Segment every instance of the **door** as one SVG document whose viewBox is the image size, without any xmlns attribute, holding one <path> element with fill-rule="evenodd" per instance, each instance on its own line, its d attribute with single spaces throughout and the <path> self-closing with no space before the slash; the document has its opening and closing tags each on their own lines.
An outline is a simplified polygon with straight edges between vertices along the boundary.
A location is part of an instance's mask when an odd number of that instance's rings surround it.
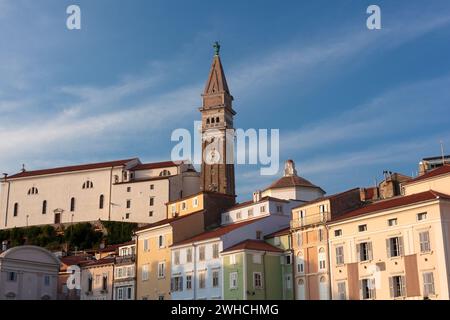
<svg viewBox="0 0 450 320">
<path fill-rule="evenodd" d="M 298 279 L 297 284 L 297 290 L 296 299 L 299 300 L 305 300 L 305 289 L 304 280 L 302 279 Z"/>
<path fill-rule="evenodd" d="M 55 212 L 55 216 L 54 223 L 56 224 L 60 224 L 61 222 L 61 213 L 57 212 L 56 214 Z"/>
</svg>

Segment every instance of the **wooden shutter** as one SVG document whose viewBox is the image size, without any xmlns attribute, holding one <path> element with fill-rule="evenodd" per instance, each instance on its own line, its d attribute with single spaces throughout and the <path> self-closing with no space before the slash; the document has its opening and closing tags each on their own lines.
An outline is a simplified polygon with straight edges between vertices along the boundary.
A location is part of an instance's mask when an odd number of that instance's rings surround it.
<svg viewBox="0 0 450 320">
<path fill-rule="evenodd" d="M 398 237 L 399 254 L 401 256 L 405 255 L 404 254 L 404 246 L 403 237 Z"/>
<path fill-rule="evenodd" d="M 400 278 L 400 284 L 401 294 L 402 296 L 406 296 L 406 290 L 405 285 L 406 287 L 405 278 L 406 277 L 402 276 Z"/>
<path fill-rule="evenodd" d="M 367 244 L 368 252 L 368 256 L 369 260 L 372 260 L 373 258 L 372 246 L 372 242 L 368 242 Z"/>
<path fill-rule="evenodd" d="M 361 244 L 357 244 L 356 247 L 356 252 L 357 262 L 360 262 L 361 260 L 360 250 Z"/>
<path fill-rule="evenodd" d="M 391 256 L 391 239 L 389 238 L 387 239 L 386 240 L 386 245 L 387 253 L 387 257 L 390 258 Z"/>
<path fill-rule="evenodd" d="M 180 277 L 179 287 L 179 291 L 183 291 L 183 277 Z"/>
<path fill-rule="evenodd" d="M 394 288 L 394 282 L 393 277 L 389 277 L 389 281 L 390 293 L 390 297 L 393 298 L 395 297 Z"/>
<path fill-rule="evenodd" d="M 363 292 L 363 280 L 361 280 L 359 281 L 360 289 L 360 300 L 363 300 L 364 299 Z"/>
</svg>

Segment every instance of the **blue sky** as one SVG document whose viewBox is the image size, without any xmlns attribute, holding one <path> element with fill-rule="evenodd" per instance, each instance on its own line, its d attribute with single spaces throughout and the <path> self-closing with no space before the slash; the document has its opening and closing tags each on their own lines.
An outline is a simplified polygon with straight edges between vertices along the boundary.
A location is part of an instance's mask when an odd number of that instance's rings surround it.
<svg viewBox="0 0 450 320">
<path fill-rule="evenodd" d="M 170 141 L 171 131 L 177 128 L 192 129 L 194 121 L 199 119 L 200 97 L 212 59 L 212 42 L 219 40 L 222 46 L 221 55 L 230 88 L 235 99 L 236 127 L 281 129 L 281 161 L 290 158 L 296 160 L 298 173 L 332 193 L 358 186 L 367 186 L 382 178 L 383 169 L 413 175 L 421 158 L 440 154 L 440 139 L 450 151 L 450 5 L 447 1 L 364 1 L 360 0 L 318 1 L 158 1 L 136 0 L 132 1 L 100 0 L 79 1 L 47 0 L 0 0 L 0 171 L 12 173 L 18 171 L 24 162 L 29 170 L 47 167 L 108 160 L 139 156 L 144 162 L 168 159 L 174 143 Z M 253 190 L 264 187 L 277 177 L 260 176 L 258 166 L 238 166 L 237 171 L 237 188 L 240 200 L 247 198 Z M 79 32 L 66 30 L 66 7 L 71 4 L 80 5 L 82 13 L 82 28 Z M 382 30 L 370 31 L 366 28 L 366 8 L 371 4 L 380 5 L 382 15 Z"/>
</svg>

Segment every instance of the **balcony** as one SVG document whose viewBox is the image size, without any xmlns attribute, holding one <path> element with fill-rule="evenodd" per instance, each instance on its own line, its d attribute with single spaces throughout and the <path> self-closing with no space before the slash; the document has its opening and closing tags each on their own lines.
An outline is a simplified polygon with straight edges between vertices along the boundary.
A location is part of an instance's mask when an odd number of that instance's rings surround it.
<svg viewBox="0 0 450 320">
<path fill-rule="evenodd" d="M 115 257 L 115 264 L 131 264 L 135 262 L 136 260 L 136 256 L 135 254 L 131 254 L 133 255 L 119 256 Z"/>
<path fill-rule="evenodd" d="M 331 219 L 331 213 L 329 212 L 325 212 L 323 213 L 311 215 L 308 215 L 302 218 L 293 220 L 290 221 L 291 228 L 298 228 L 315 225 L 321 224 L 325 223 Z"/>
</svg>

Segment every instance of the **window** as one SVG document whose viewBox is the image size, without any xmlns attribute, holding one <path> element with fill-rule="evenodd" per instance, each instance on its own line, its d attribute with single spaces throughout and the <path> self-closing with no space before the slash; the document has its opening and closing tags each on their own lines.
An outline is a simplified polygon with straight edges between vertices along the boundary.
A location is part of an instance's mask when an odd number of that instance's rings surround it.
<svg viewBox="0 0 450 320">
<path fill-rule="evenodd" d="M 298 218 L 301 220 L 303 220 L 305 217 L 305 210 L 301 210 L 300 209 Z"/>
<path fill-rule="evenodd" d="M 159 248 L 164 248 L 165 246 L 165 240 L 163 235 L 160 235 L 158 239 Z"/>
<path fill-rule="evenodd" d="M 423 292 L 424 297 L 427 297 L 435 294 L 434 279 L 433 272 L 425 272 L 427 273 L 423 273 L 423 277 L 424 293 Z"/>
<path fill-rule="evenodd" d="M 423 253 L 429 252 L 431 251 L 429 231 L 419 232 L 420 246 L 420 252 Z"/>
<path fill-rule="evenodd" d="M 237 272 L 233 272 L 231 273 L 230 274 L 230 289 L 237 289 L 238 279 L 238 274 Z"/>
<path fill-rule="evenodd" d="M 17 273 L 15 272 L 8 272 L 7 277 L 8 275 L 8 281 L 15 282 L 17 279 Z"/>
<path fill-rule="evenodd" d="M 277 205 L 276 209 L 277 213 L 282 213 L 283 212 L 283 208 L 282 205 Z"/>
<path fill-rule="evenodd" d="M 229 214 L 226 214 L 225 217 L 225 222 L 229 222 L 230 221 L 230 217 Z"/>
<path fill-rule="evenodd" d="M 254 289 L 261 289 L 263 288 L 262 283 L 262 274 L 259 272 L 254 272 L 253 275 L 253 285 Z"/>
<path fill-rule="evenodd" d="M 73 212 L 75 211 L 75 199 L 76 198 L 72 197 L 70 203 L 70 211 Z"/>
<path fill-rule="evenodd" d="M 178 250 L 176 251 L 174 251 L 174 263 L 175 265 L 179 265 L 180 263 L 180 251 Z"/>
<path fill-rule="evenodd" d="M 257 240 L 261 240 L 262 236 L 262 231 L 256 231 L 256 238 Z"/>
<path fill-rule="evenodd" d="M 334 231 L 334 233 L 335 237 L 339 237 L 342 236 L 342 230 L 340 229 L 338 229 Z"/>
<path fill-rule="evenodd" d="M 171 175 L 170 171 L 166 170 L 164 170 L 160 172 L 159 176 L 162 176 L 160 177 L 165 176 L 169 176 Z"/>
<path fill-rule="evenodd" d="M 365 223 L 364 225 L 360 225 L 358 226 L 358 230 L 359 232 L 363 232 L 367 231 L 367 226 Z"/>
<path fill-rule="evenodd" d="M 34 195 L 38 194 L 38 189 L 35 187 L 33 187 L 28 190 L 28 195 Z"/>
<path fill-rule="evenodd" d="M 159 301 L 163 301 L 165 297 L 163 296 L 165 295 L 159 295 L 158 298 Z"/>
<path fill-rule="evenodd" d="M 149 217 L 153 217 L 154 212 L 153 211 L 149 211 Z"/>
<path fill-rule="evenodd" d="M 388 226 L 396 226 L 397 224 L 397 218 L 392 218 L 394 219 L 389 219 L 388 222 Z"/>
<path fill-rule="evenodd" d="M 261 206 L 260 208 L 260 212 L 263 213 L 266 211 L 265 208 L 265 206 Z"/>
<path fill-rule="evenodd" d="M 198 207 L 198 199 L 196 196 L 193 200 L 193 206 L 194 208 Z"/>
<path fill-rule="evenodd" d="M 125 215 L 125 219 L 129 219 L 130 217 L 130 213 L 126 213 Z"/>
<path fill-rule="evenodd" d="M 326 256 L 325 249 L 320 247 L 318 255 L 319 265 L 319 270 L 325 270 L 326 268 Z"/>
<path fill-rule="evenodd" d="M 105 291 L 108 289 L 108 279 L 107 275 L 103 275 L 102 280 L 102 290 Z"/>
<path fill-rule="evenodd" d="M 178 276 L 171 278 L 171 291 L 174 292 L 183 291 L 183 278 L 184 277 Z"/>
<path fill-rule="evenodd" d="M 219 244 L 213 244 L 213 259 L 215 259 L 219 258 Z"/>
<path fill-rule="evenodd" d="M 199 249 L 199 261 L 204 261 L 205 259 L 205 246 L 200 246 Z"/>
<path fill-rule="evenodd" d="M 372 260 L 372 243 L 370 242 L 362 242 L 357 245 L 357 255 L 359 258 L 359 260 L 360 262 Z"/>
<path fill-rule="evenodd" d="M 394 237 L 386 240 L 387 249 L 387 253 L 388 257 L 397 257 L 403 255 L 403 238 L 401 237 Z"/>
<path fill-rule="evenodd" d="M 206 283 L 205 279 L 206 281 L 206 272 L 203 271 L 199 273 L 199 288 L 201 289 L 205 288 Z"/>
<path fill-rule="evenodd" d="M 338 300 L 346 300 L 346 283 L 343 281 L 337 283 L 337 287 L 338 295 L 337 293 Z"/>
<path fill-rule="evenodd" d="M 297 246 L 300 247 L 303 245 L 303 241 L 301 240 L 303 240 L 302 233 L 300 232 L 298 232 L 294 235 L 296 235 L 296 238 Z"/>
<path fill-rule="evenodd" d="M 143 281 L 147 281 L 149 278 L 149 266 L 150 265 L 146 264 L 142 266 L 142 279 Z"/>
<path fill-rule="evenodd" d="M 92 292 L 93 286 L 93 280 L 91 275 L 88 279 L 88 292 Z"/>
<path fill-rule="evenodd" d="M 373 279 L 364 279 L 360 281 L 361 293 L 361 298 L 365 300 L 366 299 L 375 299 L 375 280 Z"/>
<path fill-rule="evenodd" d="M 297 254 L 297 273 L 303 274 L 304 272 L 304 257 L 302 253 L 301 252 Z"/>
<path fill-rule="evenodd" d="M 290 265 L 291 263 L 291 255 L 286 255 L 285 258 L 285 263 L 286 265 Z"/>
<path fill-rule="evenodd" d="M 148 239 L 144 239 L 144 252 L 150 251 L 149 250 L 149 241 Z"/>
<path fill-rule="evenodd" d="M 150 197 L 149 205 L 152 206 L 154 206 L 154 197 Z"/>
<path fill-rule="evenodd" d="M 127 200 L 126 203 L 126 207 L 127 209 L 131 208 L 131 200 Z"/>
<path fill-rule="evenodd" d="M 336 252 L 336 264 L 339 265 L 343 265 L 344 263 L 344 247 L 342 246 L 338 246 L 335 248 Z"/>
<path fill-rule="evenodd" d="M 286 285 L 286 289 L 288 290 L 292 289 L 292 284 L 291 275 L 286 275 L 285 277 Z"/>
<path fill-rule="evenodd" d="M 104 195 L 100 195 L 99 200 L 99 209 L 103 209 L 104 207 Z"/>
<path fill-rule="evenodd" d="M 187 205 L 186 202 L 182 202 L 181 206 L 181 210 L 186 210 L 187 209 Z"/>
<path fill-rule="evenodd" d="M 151 184 L 150 186 L 150 190 L 154 190 L 154 184 Z"/>
<path fill-rule="evenodd" d="M 318 236 L 319 242 L 325 241 L 324 240 L 324 229 L 320 228 L 319 230 L 318 228 Z"/>
<path fill-rule="evenodd" d="M 274 237 L 274 244 L 277 246 L 279 246 L 281 242 L 280 239 L 280 237 Z"/>
<path fill-rule="evenodd" d="M 86 181 L 84 184 L 83 182 L 82 189 L 89 189 L 93 188 L 93 184 L 92 181 L 88 181 L 90 180 Z"/>
<path fill-rule="evenodd" d="M 394 276 L 389 278 L 390 290 L 390 294 L 391 298 L 394 298 L 401 297 L 405 296 L 405 280 L 404 276 Z"/>
<path fill-rule="evenodd" d="M 45 199 L 42 204 L 42 214 L 46 214 L 47 212 L 47 202 Z"/>
<path fill-rule="evenodd" d="M 212 286 L 215 288 L 219 286 L 219 270 L 218 272 L 217 270 L 212 272 Z"/>
<path fill-rule="evenodd" d="M 236 219 L 238 220 L 242 218 L 241 212 L 237 212 L 236 215 Z"/>
<path fill-rule="evenodd" d="M 261 264 L 262 262 L 262 258 L 261 254 L 253 254 L 252 257 L 253 263 L 256 264 Z"/>
<path fill-rule="evenodd" d="M 320 205 L 319 208 L 319 212 L 321 213 L 325 213 L 327 210 L 327 206 L 325 205 Z"/>
<path fill-rule="evenodd" d="M 233 255 L 230 255 L 230 263 L 231 265 L 235 265 L 236 263 L 236 257 L 233 253 Z"/>
<path fill-rule="evenodd" d="M 192 277 L 191 275 L 187 275 L 186 278 L 186 290 L 191 290 L 192 288 Z"/>
<path fill-rule="evenodd" d="M 159 262 L 158 265 L 158 278 L 164 278 L 165 276 L 165 262 Z"/>
<path fill-rule="evenodd" d="M 131 187 L 127 187 L 127 191 L 128 193 L 131 192 Z"/>
<path fill-rule="evenodd" d="M 13 216 L 16 217 L 18 216 L 19 204 L 17 203 L 15 203 L 14 206 Z"/>
<path fill-rule="evenodd" d="M 192 248 L 188 248 L 186 251 L 186 261 L 187 263 L 191 263 L 192 261 Z"/>
<path fill-rule="evenodd" d="M 427 213 L 425 212 L 423 213 L 421 213 L 417 214 L 417 219 L 418 221 L 422 221 L 426 219 L 427 219 Z"/>
<path fill-rule="evenodd" d="M 253 211 L 254 213 L 253 209 L 249 209 L 248 212 L 248 217 L 253 217 L 254 214 Z"/>
</svg>

